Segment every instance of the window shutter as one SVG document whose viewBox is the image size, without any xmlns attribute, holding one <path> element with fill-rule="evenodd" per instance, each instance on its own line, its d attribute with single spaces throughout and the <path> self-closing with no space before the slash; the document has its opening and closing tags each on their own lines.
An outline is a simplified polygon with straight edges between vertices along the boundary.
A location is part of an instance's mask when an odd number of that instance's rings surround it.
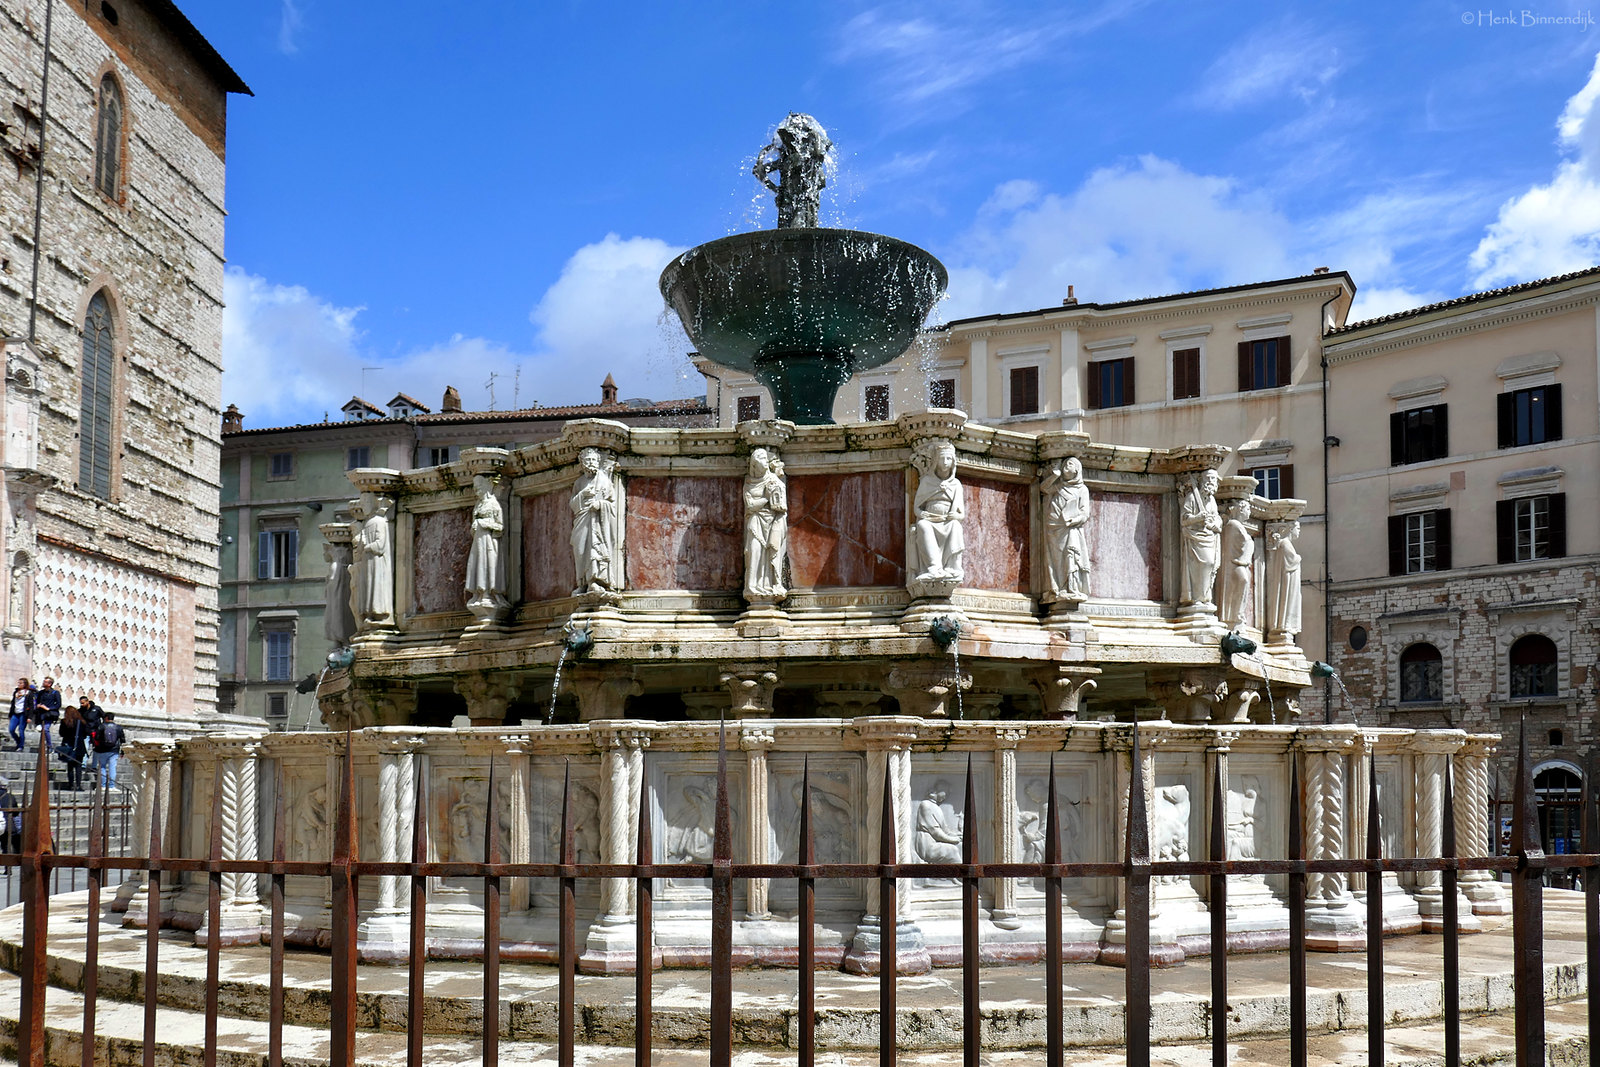
<svg viewBox="0 0 1600 1067">
<path fill-rule="evenodd" d="M 1545 386 L 1545 393 L 1547 409 L 1545 413 L 1546 440 L 1553 441 L 1562 439 L 1562 418 L 1561 385 L 1557 383 Z"/>
<path fill-rule="evenodd" d="M 1566 524 L 1565 493 L 1558 493 L 1548 496 L 1549 540 L 1549 552 L 1551 558 L 1559 558 L 1567 555 L 1566 538 Z"/>
<path fill-rule="evenodd" d="M 1391 576 L 1406 574 L 1405 543 L 1405 516 L 1395 515 L 1388 517 L 1389 562 L 1389 572 Z"/>
<path fill-rule="evenodd" d="M 271 552 L 271 534 L 267 531 L 261 531 L 258 535 L 258 579 L 266 579 L 270 577 Z"/>
<path fill-rule="evenodd" d="M 1243 341 L 1238 344 L 1238 388 L 1241 392 L 1251 390 L 1253 386 L 1251 366 L 1251 346 L 1249 341 Z"/>
<path fill-rule="evenodd" d="M 1497 562 L 1506 563 L 1515 562 L 1515 500 L 1501 500 L 1496 503 Z"/>
<path fill-rule="evenodd" d="M 1087 385 L 1088 407 L 1092 409 L 1098 409 L 1102 407 L 1101 367 L 1099 363 L 1090 362 L 1087 367 Z"/>
<path fill-rule="evenodd" d="M 1511 392 L 1502 392 L 1497 397 L 1498 448 L 1504 449 L 1515 446 L 1515 394 Z"/>
<path fill-rule="evenodd" d="M 1435 511 L 1436 523 L 1436 543 L 1435 564 L 1436 570 L 1448 570 L 1452 568 L 1451 519 L 1451 509 L 1446 508 Z"/>
<path fill-rule="evenodd" d="M 1439 404 L 1434 407 L 1433 441 L 1434 447 L 1431 458 L 1441 458 L 1449 455 L 1448 430 L 1448 404 Z"/>
<path fill-rule="evenodd" d="M 1183 349 L 1172 352 L 1172 395 L 1175 400 L 1188 396 L 1187 369 L 1186 353 Z"/>
<path fill-rule="evenodd" d="M 1393 412 L 1390 417 L 1391 439 L 1391 466 L 1397 466 L 1405 464 L 1405 412 Z"/>
<path fill-rule="evenodd" d="M 1290 384 L 1291 364 L 1291 339 L 1287 336 L 1276 338 L 1277 374 L 1277 385 L 1286 386 Z"/>
<path fill-rule="evenodd" d="M 1120 361 L 1124 364 L 1124 404 L 1131 405 L 1136 404 L 1135 383 L 1135 363 L 1133 357 L 1127 357 Z"/>
<path fill-rule="evenodd" d="M 294 578 L 297 574 L 297 567 L 299 546 L 298 542 L 299 534 L 298 528 L 288 531 L 287 542 L 287 566 L 284 578 Z"/>
<path fill-rule="evenodd" d="M 1294 487 L 1294 468 L 1292 464 L 1285 464 L 1280 466 L 1280 497 L 1285 498 L 1295 498 Z"/>
</svg>

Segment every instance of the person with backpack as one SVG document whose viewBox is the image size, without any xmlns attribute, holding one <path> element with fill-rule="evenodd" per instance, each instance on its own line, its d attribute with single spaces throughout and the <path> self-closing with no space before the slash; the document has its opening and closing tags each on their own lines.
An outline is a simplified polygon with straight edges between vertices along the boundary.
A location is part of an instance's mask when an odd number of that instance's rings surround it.
<svg viewBox="0 0 1600 1067">
<path fill-rule="evenodd" d="M 102 715 L 101 725 L 93 737 L 94 763 L 102 788 L 108 791 L 116 788 L 116 774 L 118 758 L 125 738 L 125 730 L 115 722 L 113 712 L 105 711 Z"/>
<path fill-rule="evenodd" d="M 13 695 L 9 725 L 9 733 L 15 746 L 15 751 L 23 751 L 25 747 L 25 735 L 28 724 L 35 718 L 35 690 L 27 677 L 18 678 L 18 683 Z"/>
<path fill-rule="evenodd" d="M 89 723 L 81 708 L 89 702 L 89 697 L 83 697 L 79 707 L 69 706 L 64 713 L 60 730 L 60 742 L 56 751 L 58 756 L 67 765 L 68 777 L 66 789 L 76 791 L 83 790 L 83 773 L 92 731 Z"/>
<path fill-rule="evenodd" d="M 43 679 L 39 689 L 34 693 L 35 713 L 34 720 L 38 726 L 40 733 L 39 750 L 48 750 L 51 746 L 50 727 L 61 718 L 61 692 L 54 687 L 55 680 L 48 676 Z"/>
</svg>

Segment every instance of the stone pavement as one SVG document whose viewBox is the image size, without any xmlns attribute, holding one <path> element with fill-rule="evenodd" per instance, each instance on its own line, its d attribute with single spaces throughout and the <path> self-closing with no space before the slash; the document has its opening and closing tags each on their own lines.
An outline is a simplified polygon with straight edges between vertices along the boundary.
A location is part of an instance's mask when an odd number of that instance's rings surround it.
<svg viewBox="0 0 1600 1067">
<path fill-rule="evenodd" d="M 1439 939 L 1407 936 L 1384 942 L 1389 1064 L 1437 1062 L 1442 1046 Z M 1511 1056 L 1510 930 L 1505 927 L 1462 940 L 1464 1054 L 1469 1061 L 1494 1062 Z M 1268 954 L 1230 957 L 1233 1064 L 1281 1064 L 1288 1060 L 1286 957 Z M 1312 1063 L 1365 1064 L 1364 956 L 1312 954 L 1309 968 Z M 1551 891 L 1546 894 L 1546 993 L 1552 1000 L 1548 1025 L 1554 1063 L 1585 1053 L 1581 895 Z M 1037 1060 L 1044 1033 L 1042 974 L 1038 966 L 987 967 L 983 980 L 985 1061 L 998 1065 Z M 797 1027 L 793 970 L 743 971 L 735 975 L 735 1039 L 743 1067 L 793 1062 Z M 1154 974 L 1152 1033 L 1159 1044 L 1153 1062 L 1188 1067 L 1209 1062 L 1208 1011 L 1209 967 L 1200 960 Z M 476 964 L 431 962 L 424 1024 L 428 1061 L 436 1067 L 478 1061 L 482 983 Z M 952 1063 L 960 1040 L 959 970 L 900 979 L 899 1045 L 906 1065 Z M 1093 964 L 1068 967 L 1067 1030 L 1074 1064 L 1122 1063 L 1122 971 Z M 876 980 L 827 971 L 817 975 L 819 1063 L 866 1064 L 877 1061 Z M 138 1051 L 142 1029 L 143 934 L 112 927 L 103 936 L 99 1034 L 109 1061 L 120 1062 Z M 164 1063 L 188 1062 L 203 1036 L 204 956 L 183 933 L 163 933 L 159 1028 Z M 553 1061 L 555 978 L 553 968 L 506 964 L 502 983 L 502 1059 L 510 1064 Z M 233 1064 L 263 1064 L 266 1049 L 267 953 L 253 948 L 223 954 L 221 1044 Z M 655 977 L 656 1062 L 666 1067 L 703 1062 L 708 1031 L 708 974 L 696 971 L 661 971 Z M 83 919 L 71 910 L 72 898 L 59 898 L 52 914 L 52 974 L 48 1002 L 52 1063 L 78 1063 Z M 632 977 L 579 976 L 579 1063 L 621 1067 L 632 1062 Z M 288 1013 L 285 1053 L 304 1062 L 326 1062 L 327 955 L 293 951 L 285 963 Z M 363 966 L 360 973 L 360 1059 L 376 1066 L 404 1062 L 405 969 Z M 19 990 L 15 974 L 0 972 L 0 1057 L 13 1052 Z M 0 950 L 13 968 L 21 918 L 15 909 L 0 914 Z"/>
</svg>

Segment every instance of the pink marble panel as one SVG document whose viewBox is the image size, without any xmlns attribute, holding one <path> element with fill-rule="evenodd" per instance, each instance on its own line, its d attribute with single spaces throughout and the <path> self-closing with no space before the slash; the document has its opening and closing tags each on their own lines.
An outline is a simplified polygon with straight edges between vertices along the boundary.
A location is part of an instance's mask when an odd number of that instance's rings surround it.
<svg viewBox="0 0 1600 1067">
<path fill-rule="evenodd" d="M 629 589 L 734 590 L 743 588 L 743 480 L 739 477 L 631 477 L 627 483 L 626 534 L 626 564 Z"/>
<path fill-rule="evenodd" d="M 963 585 L 976 589 L 1027 593 L 1030 587 L 1030 504 L 1031 490 L 1029 486 L 984 479 L 962 478 L 967 514 L 964 524 Z"/>
<path fill-rule="evenodd" d="M 1089 539 L 1092 565 L 1090 585 L 1092 595 L 1099 598 L 1161 600 L 1163 595 L 1162 516 L 1162 497 L 1152 494 L 1097 492 L 1092 495 Z"/>
<path fill-rule="evenodd" d="M 905 577 L 906 503 L 905 475 L 900 470 L 853 473 L 791 476 L 788 480 L 790 536 L 789 543 L 792 586 L 800 588 L 821 588 L 904 585 Z"/>
<path fill-rule="evenodd" d="M 572 518 L 568 490 L 557 491 L 527 498 L 522 503 L 523 527 L 522 551 L 523 569 L 523 597 L 528 603 L 570 597 L 576 585 L 576 576 L 571 547 Z"/>
<path fill-rule="evenodd" d="M 454 509 L 413 515 L 413 612 L 417 614 L 459 610 L 464 610 L 464 588 L 467 558 L 470 548 L 471 509 Z"/>
</svg>

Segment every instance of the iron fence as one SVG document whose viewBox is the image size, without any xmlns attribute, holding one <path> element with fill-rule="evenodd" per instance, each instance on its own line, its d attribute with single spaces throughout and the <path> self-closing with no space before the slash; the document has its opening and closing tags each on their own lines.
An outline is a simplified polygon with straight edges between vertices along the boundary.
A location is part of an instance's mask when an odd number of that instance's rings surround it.
<svg viewBox="0 0 1600 1067">
<path fill-rule="evenodd" d="M 1210 1029 L 1213 1063 L 1228 1062 L 1227 877 L 1281 874 L 1288 883 L 1290 1067 L 1308 1064 L 1306 901 L 1309 875 L 1362 874 L 1376 888 L 1386 872 L 1436 872 L 1443 881 L 1442 951 L 1444 1064 L 1461 1064 L 1461 1008 L 1457 881 L 1463 871 L 1491 871 L 1511 882 L 1516 1064 L 1541 1067 L 1545 1061 L 1542 893 L 1546 872 L 1583 873 L 1590 1063 L 1600 1063 L 1600 878 L 1586 875 L 1600 864 L 1600 824 L 1592 791 L 1585 806 L 1583 853 L 1548 856 L 1542 853 L 1525 739 L 1520 744 L 1510 853 L 1458 858 L 1451 779 L 1445 775 L 1441 857 L 1383 857 L 1376 772 L 1369 775 L 1365 858 L 1306 860 L 1298 766 L 1291 762 L 1287 859 L 1227 859 L 1223 776 L 1214 774 L 1207 860 L 1152 861 L 1146 813 L 1145 774 L 1135 729 L 1123 860 L 1061 863 L 1062 841 L 1053 763 L 1050 772 L 1043 862 L 980 863 L 970 822 L 963 828 L 960 863 L 899 863 L 893 793 L 886 774 L 877 863 L 816 864 L 808 773 L 802 783 L 798 863 L 733 863 L 725 742 L 719 745 L 713 852 L 711 863 L 576 863 L 570 770 L 563 793 L 558 863 L 503 863 L 496 814 L 487 811 L 482 861 L 429 861 L 425 776 L 419 778 L 410 862 L 363 862 L 356 853 L 353 756 L 348 734 L 343 750 L 330 861 L 286 861 L 283 791 L 277 789 L 271 860 L 224 860 L 221 789 L 213 787 L 208 857 L 170 858 L 162 855 L 160 797 L 152 793 L 148 855 L 131 857 L 106 855 L 107 806 L 91 806 L 87 855 L 56 855 L 51 851 L 49 783 L 43 756 L 26 816 L 21 854 L 0 857 L 0 864 L 19 871 L 24 908 L 18 1062 L 26 1067 L 44 1065 L 50 878 L 64 871 L 83 872 L 89 893 L 83 982 L 82 1063 L 94 1067 L 101 895 L 112 879 L 140 872 L 150 881 L 145 901 L 144 1064 L 156 1064 L 162 878 L 181 873 L 206 875 L 208 929 L 220 930 L 223 876 L 249 873 L 268 879 L 270 968 L 267 1064 L 283 1064 L 286 877 L 326 877 L 331 885 L 330 1063 L 353 1065 L 356 1053 L 358 880 L 365 876 L 409 878 L 411 911 L 407 1020 L 408 1065 L 424 1064 L 423 1008 L 429 878 L 481 879 L 484 891 L 482 1063 L 495 1065 L 500 1053 L 500 899 L 505 879 L 553 879 L 558 887 L 557 1057 L 561 1067 L 574 1064 L 577 978 L 576 887 L 580 879 L 632 879 L 637 891 L 635 1062 L 649 1067 L 652 1050 L 653 885 L 657 878 L 709 879 L 711 889 L 710 1063 L 722 1067 L 732 1063 L 734 883 L 750 879 L 792 879 L 798 883 L 798 1062 L 813 1067 L 816 1052 L 815 939 L 816 882 L 831 879 L 876 879 L 880 892 L 879 1061 L 885 1067 L 896 1064 L 898 886 L 907 879 L 955 879 L 962 885 L 962 1028 L 964 1065 L 976 1067 L 980 1050 L 979 882 L 991 878 L 1042 878 L 1045 888 L 1046 1064 L 1064 1065 L 1062 935 L 1063 879 L 1116 878 L 1126 887 L 1125 1048 L 1130 1067 L 1151 1062 L 1151 880 L 1168 875 L 1206 878 L 1210 893 Z M 1383 956 L 1384 893 L 1366 892 L 1368 1062 L 1385 1062 Z M 221 937 L 207 937 L 204 1064 L 217 1064 Z M 652 857 L 650 794 L 641 787 L 637 857 Z M 968 767 L 965 810 L 975 810 L 973 777 Z"/>
<path fill-rule="evenodd" d="M 100 855 L 127 857 L 134 806 L 125 792 L 112 797 L 95 789 L 89 798 L 76 798 L 66 803 L 53 803 L 50 808 L 52 842 L 58 847 L 67 842 L 74 849 L 86 847 L 91 831 L 101 835 Z M 17 806 L 0 806 L 0 854 L 16 854 L 22 849 L 23 832 L 13 827 L 25 817 L 30 804 L 26 793 Z M 81 891 L 88 888 L 89 868 L 59 863 L 49 870 L 49 894 L 55 894 Z M 22 900 L 23 888 L 20 865 L 13 862 L 0 866 L 0 907 L 9 907 Z M 118 886 L 127 875 L 126 871 L 113 869 L 106 872 L 106 888 Z"/>
</svg>

